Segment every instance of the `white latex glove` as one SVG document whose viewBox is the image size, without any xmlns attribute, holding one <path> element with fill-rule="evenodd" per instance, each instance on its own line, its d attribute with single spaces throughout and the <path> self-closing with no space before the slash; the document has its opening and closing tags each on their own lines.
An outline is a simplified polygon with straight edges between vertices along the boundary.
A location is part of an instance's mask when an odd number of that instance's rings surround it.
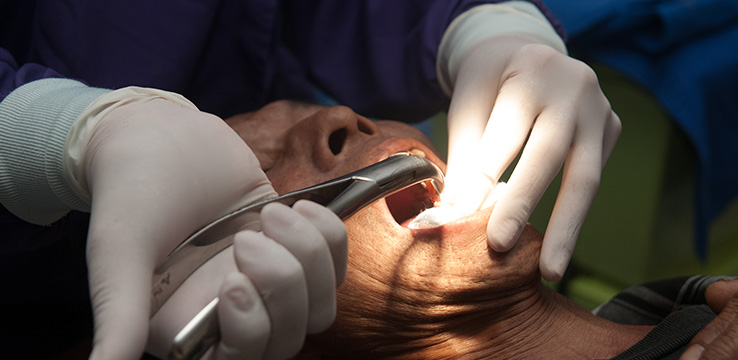
<svg viewBox="0 0 738 360">
<path fill-rule="evenodd" d="M 306 334 L 324 331 L 332 324 L 336 314 L 335 289 L 345 276 L 347 253 L 345 228 L 339 218 L 328 209 L 311 202 L 302 201 L 295 204 L 293 209 L 280 204 L 269 204 L 262 212 L 263 233 L 243 232 L 236 236 L 234 247 L 236 262 L 241 273 L 233 271 L 220 291 L 220 298 L 225 300 L 218 308 L 222 337 L 214 353 L 214 360 L 235 359 L 284 359 L 296 355 L 301 348 Z"/>
<path fill-rule="evenodd" d="M 601 172 L 621 131 L 620 121 L 599 87 L 596 75 L 587 65 L 538 42 L 536 38 L 523 35 L 498 35 L 482 41 L 463 56 L 458 65 L 448 117 L 449 127 L 449 158 L 447 188 L 452 202 L 460 203 L 472 211 L 480 206 L 484 193 L 489 191 L 525 144 L 521 157 L 508 182 L 505 192 L 501 194 L 491 214 L 487 230 L 489 244 L 495 251 L 507 251 L 515 244 L 525 224 L 544 192 L 563 165 L 563 181 L 544 239 L 540 260 L 540 271 L 547 280 L 555 281 L 561 278 L 570 260 L 581 227 L 599 185 Z M 455 184 L 471 187 L 469 179 L 481 179 L 486 181 L 477 181 L 476 196 L 463 198 Z M 473 168 L 462 169 L 465 159 L 473 159 Z"/>
<path fill-rule="evenodd" d="M 276 195 L 252 151 L 221 119 L 162 99 L 139 99 L 113 109 L 98 122 L 83 153 L 82 186 L 88 188 L 92 199 L 90 227 L 87 248 L 90 287 L 95 323 L 92 359 L 139 359 L 144 349 L 148 336 L 152 271 L 171 250 L 193 232 L 216 218 L 249 203 Z M 207 294 L 195 289 L 188 296 L 192 301 L 169 306 L 196 312 L 203 305 L 197 302 L 198 296 L 212 299 L 218 292 Z M 230 276 L 224 286 L 225 294 L 232 294 L 234 287 L 243 289 L 243 283 Z M 242 330 L 234 330 L 225 324 L 223 337 L 231 342 L 242 336 Z M 285 319 L 272 319 L 270 325 L 277 331 Z M 224 273 L 219 277 L 211 277 L 208 282 L 220 285 Z M 263 262 L 243 267 L 258 272 Z M 283 306 L 304 306 L 302 298 Z M 330 297 L 323 286 L 319 291 L 321 299 Z M 236 247 L 246 247 L 247 240 L 239 240 Z M 316 327 L 324 326 L 328 321 L 321 317 Z M 278 283 L 267 285 L 277 288 L 285 285 Z M 265 305 L 271 310 L 271 304 L 268 298 Z M 273 275 L 279 282 L 283 275 Z M 277 239 L 289 236 L 273 235 Z"/>
<path fill-rule="evenodd" d="M 233 247 L 226 249 L 196 271 L 164 305 L 151 321 L 151 335 L 148 350 L 155 355 L 164 357 L 175 334 L 206 304 L 215 297 L 219 296 L 218 312 L 221 340 L 205 358 L 224 359 L 284 359 L 295 355 L 301 348 L 306 334 L 326 330 L 334 320 L 336 311 L 335 289 L 345 276 L 347 256 L 346 230 L 340 219 L 327 208 L 308 201 L 300 201 L 291 208 L 277 203 L 266 205 L 261 214 L 263 232 L 244 231 L 236 235 Z M 213 278 L 221 278 L 224 274 L 229 274 L 223 284 L 213 282 Z"/>
</svg>

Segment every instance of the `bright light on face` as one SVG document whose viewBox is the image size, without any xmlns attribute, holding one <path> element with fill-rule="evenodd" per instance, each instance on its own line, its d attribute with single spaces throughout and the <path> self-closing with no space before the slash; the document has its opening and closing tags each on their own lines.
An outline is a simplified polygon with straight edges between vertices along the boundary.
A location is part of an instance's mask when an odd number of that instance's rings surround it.
<svg viewBox="0 0 738 360">
<path fill-rule="evenodd" d="M 444 191 L 440 194 L 441 198 L 434 208 L 428 209 L 417 216 L 408 226 L 412 228 L 422 228 L 442 225 L 471 214 L 480 209 L 492 206 L 499 196 L 500 192 L 496 190 L 505 183 L 498 183 L 494 180 L 484 175 L 480 169 L 485 159 L 480 158 L 480 152 L 471 150 L 465 156 L 456 158 L 454 163 L 449 162 L 445 184 Z"/>
<path fill-rule="evenodd" d="M 498 179 L 488 176 L 484 170 L 489 170 L 492 154 L 510 157 L 502 154 L 520 146 L 515 136 L 510 135 L 520 132 L 524 135 L 527 129 L 516 128 L 520 107 L 517 102 L 498 99 L 492 115 L 482 121 L 474 121 L 479 109 L 464 108 L 454 111 L 457 120 L 449 120 L 449 154 L 445 185 L 440 202 L 435 207 L 420 214 L 409 226 L 414 227 L 424 227 L 441 225 L 491 206 L 502 196 L 503 183 L 498 183 Z"/>
<path fill-rule="evenodd" d="M 440 201 L 435 207 L 427 209 L 421 213 L 408 224 L 409 228 L 417 229 L 438 226 L 449 223 L 472 213 L 477 210 L 467 212 L 463 211 L 460 206 L 454 205 Z M 507 184 L 503 182 L 498 182 L 494 188 L 477 209 L 485 208 L 494 205 L 504 192 Z"/>
<path fill-rule="evenodd" d="M 481 201 L 473 200 L 479 196 L 485 196 L 489 191 L 488 186 L 489 182 L 479 170 L 483 164 L 483 159 L 479 158 L 481 154 L 480 149 L 481 140 L 484 129 L 484 123 L 468 121 L 459 123 L 449 122 L 449 154 L 445 188 L 441 198 L 443 204 L 455 207 L 459 212 L 468 213 L 476 211 Z"/>
</svg>

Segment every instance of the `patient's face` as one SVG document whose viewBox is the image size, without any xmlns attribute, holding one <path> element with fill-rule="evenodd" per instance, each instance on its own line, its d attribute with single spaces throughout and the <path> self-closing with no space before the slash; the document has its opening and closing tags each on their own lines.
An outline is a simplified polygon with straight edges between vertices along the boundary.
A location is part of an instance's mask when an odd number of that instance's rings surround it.
<svg viewBox="0 0 738 360">
<path fill-rule="evenodd" d="M 438 326 L 454 326 L 450 323 L 478 315 L 479 310 L 515 301 L 521 292 L 533 291 L 533 284 L 539 283 L 538 258 L 541 234 L 528 226 L 517 246 L 508 253 L 498 254 L 489 249 L 486 239 L 486 225 L 490 209 L 484 210 L 455 222 L 439 227 L 416 230 L 404 227 L 407 215 L 395 220 L 386 201 L 382 200 L 359 212 L 346 221 L 349 237 L 349 266 L 346 280 L 338 289 L 339 312 L 334 331 L 342 335 L 360 329 L 362 338 L 382 337 L 389 330 L 396 340 L 405 330 L 410 333 L 439 331 Z M 344 107 L 327 108 L 281 101 L 269 105 L 257 112 L 241 115 L 227 120 L 255 152 L 277 192 L 284 193 L 320 183 L 377 162 L 398 151 L 419 150 L 444 170 L 445 166 L 434 152 L 429 140 L 414 128 L 402 123 L 387 121 L 373 122 L 356 114 Z"/>
</svg>

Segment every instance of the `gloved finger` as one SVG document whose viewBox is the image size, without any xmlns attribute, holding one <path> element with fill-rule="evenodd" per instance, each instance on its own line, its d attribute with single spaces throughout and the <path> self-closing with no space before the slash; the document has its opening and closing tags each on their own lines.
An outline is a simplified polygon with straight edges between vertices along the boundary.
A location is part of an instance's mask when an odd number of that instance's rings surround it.
<svg viewBox="0 0 738 360">
<path fill-rule="evenodd" d="M 615 112 L 611 111 L 605 125 L 604 135 L 602 147 L 602 166 L 604 167 L 608 160 L 622 131 L 622 124 L 620 118 Z"/>
<path fill-rule="evenodd" d="M 307 301 L 308 307 L 307 332 L 314 333 L 322 331 L 328 328 L 335 318 L 336 310 L 335 290 L 336 286 L 335 273 L 331 252 L 323 236 L 314 225 L 294 209 L 279 203 L 273 203 L 264 207 L 261 213 L 263 231 L 265 235 L 284 246 L 299 262 L 307 285 L 308 297 Z"/>
<path fill-rule="evenodd" d="M 463 148 L 467 140 L 476 140 L 469 143 L 477 143 L 483 132 L 493 108 L 497 95 L 497 88 L 489 85 L 491 83 L 497 83 L 496 79 L 484 79 L 486 71 L 478 71 L 470 70 L 459 74 L 451 101 L 449 105 L 448 116 L 449 148 L 459 147 Z M 454 144 L 453 142 L 461 142 L 465 143 Z M 485 64 L 480 64 L 483 68 Z"/>
<path fill-rule="evenodd" d="M 520 87 L 516 82 L 505 83 L 498 97 L 488 123 L 481 140 L 480 152 L 484 155 L 484 162 L 480 165 L 483 171 L 490 179 L 497 181 L 505 170 L 512 162 L 523 146 L 531 129 L 540 109 L 530 106 L 522 94 L 526 93 L 525 89 Z"/>
<path fill-rule="evenodd" d="M 679 360 L 708 359 L 735 359 L 738 354 L 738 296 L 734 296 L 716 318 L 712 321 L 692 339 L 688 348 L 681 356 Z"/>
<path fill-rule="evenodd" d="M 335 274 L 336 286 L 340 285 L 345 278 L 347 267 L 348 248 L 347 233 L 345 225 L 338 216 L 327 208 L 311 201 L 301 200 L 294 204 L 293 208 L 311 222 L 320 232 L 323 236 L 330 250 L 332 257 Z"/>
<path fill-rule="evenodd" d="M 444 190 L 444 200 L 451 203 L 456 203 L 457 198 L 456 194 L 461 191 L 454 188 L 454 184 L 468 184 L 468 175 L 462 172 L 466 169 L 465 160 L 474 158 L 478 153 L 478 145 L 490 116 L 497 94 L 486 82 L 467 74 L 461 74 L 456 84 L 453 96 L 449 106 L 448 117 L 448 149 L 447 186 Z"/>
<path fill-rule="evenodd" d="M 227 275 L 220 289 L 217 310 L 221 335 L 219 343 L 214 349 L 213 360 L 238 360 L 261 359 L 268 345 L 271 327 L 269 321 L 269 316 L 258 291 L 245 275 L 241 273 L 235 272 Z"/>
<path fill-rule="evenodd" d="M 150 304 L 150 289 L 152 269 L 151 262 L 147 261 L 150 254 L 145 247 L 136 247 L 121 241 L 116 241 L 91 225 L 87 249 L 90 293 L 95 325 L 93 347 L 90 359 L 133 359 L 140 358 L 146 345 Z"/>
<path fill-rule="evenodd" d="M 532 212 L 548 186 L 561 168 L 571 142 L 567 141 L 565 135 L 574 132 L 567 128 L 562 128 L 562 124 L 568 124 L 556 118 L 557 111 L 549 112 L 545 111 L 540 114 L 523 151 L 521 157 L 508 182 L 506 190 L 501 196 L 492 211 L 487 228 L 488 243 L 495 251 L 507 251 L 513 246 Z"/>
<path fill-rule="evenodd" d="M 536 102 L 526 100 L 524 94 L 528 94 L 522 81 L 511 81 L 505 83 L 500 92 L 486 128 L 481 140 L 478 155 L 482 155 L 484 160 L 474 165 L 479 167 L 489 190 L 498 181 L 505 170 L 512 162 L 523 146 L 540 110 L 540 108 L 531 105 Z M 492 205 L 491 193 L 480 188 L 472 190 L 480 196 L 466 197 L 467 201 L 477 200 L 476 207 L 472 207 L 464 203 L 460 204 L 470 211 L 483 207 L 488 207 Z M 470 181 L 466 180 L 464 185 Z"/>
<path fill-rule="evenodd" d="M 264 359 L 284 359 L 296 355 L 302 347 L 306 333 L 308 317 L 308 295 L 304 272 L 299 262 L 285 247 L 274 241 L 262 233 L 256 233 L 252 231 L 243 231 L 236 234 L 234 238 L 234 253 L 237 265 L 240 271 L 246 274 L 259 291 L 269 314 L 271 329 L 269 344 L 264 355 Z"/>
<path fill-rule="evenodd" d="M 601 143 L 595 136 L 580 136 L 575 140 L 567 157 L 563 172 L 562 182 L 549 223 L 546 230 L 542 246 L 539 265 L 542 276 L 549 281 L 557 281 L 561 279 L 570 261 L 580 231 L 600 183 L 600 176 L 602 169 Z"/>
</svg>

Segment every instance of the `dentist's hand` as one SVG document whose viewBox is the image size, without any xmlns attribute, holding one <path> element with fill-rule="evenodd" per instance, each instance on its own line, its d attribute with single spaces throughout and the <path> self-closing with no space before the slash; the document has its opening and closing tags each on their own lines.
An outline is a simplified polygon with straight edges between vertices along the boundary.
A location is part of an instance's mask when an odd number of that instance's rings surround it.
<svg viewBox="0 0 738 360">
<path fill-rule="evenodd" d="M 227 299 L 219 309 L 219 315 L 222 337 L 214 353 L 215 360 L 242 359 L 286 359 L 294 356 L 300 351 L 306 335 L 326 330 L 336 317 L 336 287 L 344 280 L 347 261 L 346 230 L 341 220 L 327 208 L 307 201 L 300 201 L 291 208 L 280 204 L 269 204 L 262 212 L 263 233 L 246 232 L 238 234 L 234 242 L 235 259 L 241 273 L 234 272 L 221 290 L 221 299 Z M 253 326 L 255 318 L 259 322 Z"/>
<path fill-rule="evenodd" d="M 346 229 L 341 220 L 330 210 L 313 202 L 299 201 L 292 208 L 277 203 L 266 205 L 261 214 L 263 232 L 243 231 L 234 236 L 234 245 L 216 256 L 191 275 L 163 306 L 152 319 L 148 352 L 164 358 L 174 337 L 191 318 L 216 296 L 220 299 L 217 310 L 221 336 L 220 341 L 206 358 L 223 359 L 284 359 L 297 355 L 307 334 L 325 331 L 332 323 L 336 314 L 335 289 L 345 276 L 347 260 Z M 228 274 L 222 285 L 212 280 L 222 278 L 224 274 Z"/>
<path fill-rule="evenodd" d="M 496 251 L 507 251 L 515 244 L 525 224 L 544 192 L 563 165 L 563 181 L 544 239 L 540 262 L 541 274 L 551 282 L 561 278 L 569 262 L 581 227 L 599 185 L 601 172 L 620 134 L 621 124 L 601 90 L 593 70 L 586 65 L 545 45 L 537 44 L 523 36 L 499 36 L 484 41 L 469 51 L 460 64 L 448 115 L 449 127 L 449 185 L 452 175 L 464 158 L 478 159 L 475 164 L 488 181 L 496 182 L 525 144 L 521 157 L 491 215 L 487 228 L 489 245 Z M 478 202 L 471 207 L 481 207 L 478 199 L 465 200 Z"/>
<path fill-rule="evenodd" d="M 148 336 L 151 287 L 153 269 L 172 249 L 193 232 L 216 218 L 241 206 L 275 194 L 258 161 L 246 144 L 219 118 L 158 98 L 145 98 L 125 103 L 106 114 L 95 127 L 84 153 L 83 172 L 92 199 L 87 251 L 89 279 L 95 326 L 92 359 L 139 359 L 144 349 Z M 211 281 L 222 283 L 222 277 Z"/>
</svg>

